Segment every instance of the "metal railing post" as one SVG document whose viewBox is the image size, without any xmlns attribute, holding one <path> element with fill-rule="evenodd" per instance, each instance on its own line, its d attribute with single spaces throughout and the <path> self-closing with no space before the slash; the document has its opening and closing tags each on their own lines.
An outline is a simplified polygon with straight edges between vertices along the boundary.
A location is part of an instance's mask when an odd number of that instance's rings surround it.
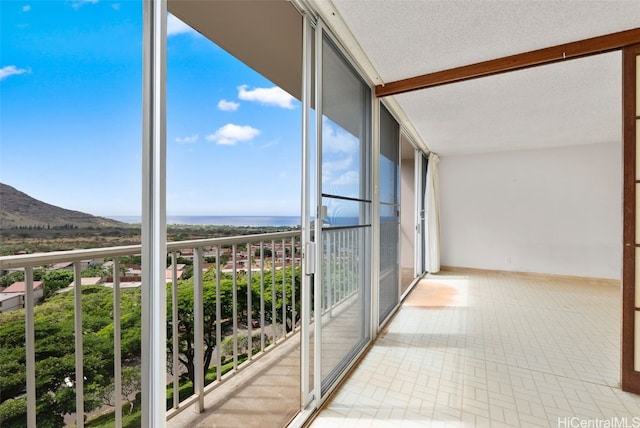
<svg viewBox="0 0 640 428">
<path fill-rule="evenodd" d="M 237 316 L 238 318 L 237 309 L 237 256 L 236 258 L 237 250 L 237 244 L 233 244 L 232 249 L 233 276 L 232 283 L 232 306 L 233 338 L 233 365 L 235 371 L 238 367 L 238 323 Z"/>
<path fill-rule="evenodd" d="M 328 250 L 327 255 L 327 259 L 326 268 L 327 270 L 325 279 L 327 304 L 328 314 L 331 319 L 332 315 L 332 312 L 334 295 L 333 290 L 334 279 L 333 275 L 336 275 L 332 272 L 332 268 L 335 264 L 335 253 L 332 248 L 333 236 L 333 232 L 329 230 L 326 234 L 327 243 L 326 247 Z M 332 258 L 334 259 L 332 262 Z"/>
<path fill-rule="evenodd" d="M 179 394 L 179 332 L 178 296 L 177 277 L 177 253 L 173 250 L 171 253 L 172 267 L 172 319 L 172 360 L 173 382 L 173 406 L 175 409 L 179 408 L 179 403 L 180 399 Z"/>
<path fill-rule="evenodd" d="M 205 377 L 203 344 L 204 340 L 204 313 L 203 296 L 202 247 L 196 247 L 194 253 L 193 269 L 194 285 L 194 371 L 194 392 L 198 397 L 198 413 L 204 412 L 204 377 Z"/>
<path fill-rule="evenodd" d="M 24 302 L 25 308 L 25 351 L 27 402 L 27 424 L 28 428 L 35 428 L 37 424 L 36 421 L 36 388 L 35 365 L 35 327 L 34 312 L 33 267 L 25 267 L 25 283 L 26 301 Z"/>
<path fill-rule="evenodd" d="M 281 243 L 282 247 L 282 303 L 283 333 L 282 338 L 286 337 L 287 333 L 287 310 L 286 306 L 287 302 L 286 293 L 286 242 L 284 238 L 283 238 Z"/>
<path fill-rule="evenodd" d="M 264 351 L 265 345 L 265 329 L 264 325 L 265 319 L 264 290 L 264 245 L 263 241 L 260 241 L 260 260 L 261 258 L 260 267 L 260 315 L 261 339 L 261 350 Z"/>
<path fill-rule="evenodd" d="M 295 330 L 296 318 L 296 310 L 295 275 L 295 237 L 292 237 L 291 240 L 291 279 L 292 295 L 291 299 L 292 311 L 292 334 Z"/>
<path fill-rule="evenodd" d="M 277 343 L 276 322 L 277 318 L 276 311 L 276 278 L 275 280 L 276 272 L 276 263 L 277 255 L 275 243 L 275 240 L 272 240 L 271 243 L 272 255 L 271 259 L 272 293 L 272 330 L 273 340 L 274 344 Z"/>
<path fill-rule="evenodd" d="M 218 381 L 220 381 L 222 374 L 221 338 L 221 324 L 222 320 L 221 311 L 221 294 L 220 285 L 221 277 L 220 270 L 221 268 L 220 263 L 220 259 L 221 247 L 217 245 L 216 260 L 216 348 L 217 360 L 216 377 Z"/>
<path fill-rule="evenodd" d="M 121 318 L 120 295 L 119 258 L 115 257 L 113 261 L 112 271 L 113 279 L 113 324 L 114 328 L 113 332 L 114 344 L 114 386 L 115 422 L 116 428 L 122 428 L 122 389 L 121 366 Z"/>
<path fill-rule="evenodd" d="M 247 333 L 248 360 L 252 360 L 253 356 L 252 337 L 252 327 L 251 323 L 252 317 L 252 304 L 251 275 L 251 270 L 252 266 L 251 261 L 251 245 L 248 241 L 247 246 L 247 261 L 248 265 L 247 272 Z"/>
<path fill-rule="evenodd" d="M 75 377 L 76 399 L 76 427 L 81 428 L 84 426 L 84 385 L 83 362 L 83 337 L 82 314 L 82 295 L 81 272 L 81 261 L 76 261 L 73 266 L 74 270 L 74 322 L 75 344 Z"/>
</svg>

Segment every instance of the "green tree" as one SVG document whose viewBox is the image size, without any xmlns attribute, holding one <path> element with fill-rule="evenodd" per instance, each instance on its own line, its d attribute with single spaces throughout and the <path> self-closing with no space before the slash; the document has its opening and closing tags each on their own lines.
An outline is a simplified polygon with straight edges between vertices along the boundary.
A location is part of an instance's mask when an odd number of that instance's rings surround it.
<svg viewBox="0 0 640 428">
<path fill-rule="evenodd" d="M 289 267 L 284 270 L 280 269 L 275 272 L 275 302 L 276 316 L 274 321 L 272 313 L 273 294 L 272 289 L 272 271 L 266 271 L 264 277 L 265 321 L 285 324 L 288 332 L 292 330 L 299 319 L 299 315 L 293 319 L 293 311 L 295 307 L 296 315 L 300 313 L 300 267 L 293 270 Z M 194 381 L 195 374 L 193 287 L 193 279 L 178 282 L 178 301 L 179 361 L 186 367 L 188 379 Z M 205 374 L 208 370 L 215 352 L 216 340 L 216 271 L 212 267 L 203 275 L 204 352 L 203 363 Z M 233 318 L 233 280 L 229 274 L 221 273 L 220 286 L 220 304 L 223 335 L 229 333 L 228 328 Z M 236 281 L 236 312 L 239 322 L 243 323 L 248 317 L 248 292 L 246 275 L 239 272 Z M 251 304 L 252 319 L 260 320 L 260 275 L 252 275 L 251 288 L 252 306 Z M 170 355 L 173 351 L 172 328 L 172 304 L 169 297 L 167 305 L 168 324 L 167 329 L 167 348 Z M 295 289 L 296 301 L 293 305 L 292 298 Z M 283 272 L 284 276 L 284 291 L 285 301 L 283 301 Z M 283 304 L 285 304 L 285 319 L 283 319 Z M 292 273 L 295 277 L 292 285 Z M 171 296 L 170 287 L 167 294 Z"/>
<path fill-rule="evenodd" d="M 75 412 L 75 393 L 74 300 L 73 292 L 53 296 L 46 302 L 36 307 L 34 315 L 36 374 L 36 407 L 38 426 L 49 427 L 60 427 L 64 425 L 64 415 Z M 112 290 L 102 287 L 82 287 L 83 341 L 83 362 L 85 411 L 90 411 L 102 404 L 97 393 L 111 382 L 113 377 L 113 355 Z M 0 427 L 26 427 L 26 403 L 24 399 L 25 377 L 25 351 L 24 310 L 0 314 L 0 399 Z M 132 354 L 140 349 L 140 307 L 138 290 L 124 290 L 121 295 L 123 340 L 122 353 L 124 360 L 132 360 L 138 356 Z"/>
<path fill-rule="evenodd" d="M 301 272 L 299 266 L 292 271 L 291 266 L 284 269 L 277 269 L 275 273 L 271 270 L 265 272 L 264 279 L 264 286 L 265 320 L 269 322 L 284 323 L 287 331 L 292 331 L 299 319 L 300 312 Z M 252 277 L 252 309 L 257 317 L 258 313 L 260 298 L 260 277 L 256 275 Z M 275 301 L 276 317 L 274 321 L 272 312 L 273 302 L 273 290 L 275 290 Z M 283 302 L 283 274 L 285 275 L 284 282 L 284 290 L 285 302 Z M 283 321 L 283 303 L 285 303 L 285 318 Z M 296 302 L 292 301 L 294 293 L 295 290 Z M 293 310 L 295 307 L 295 319 L 293 319 Z M 295 278 L 292 284 L 292 276 Z M 274 275 L 275 277 L 275 289 L 274 286 Z"/>
<path fill-rule="evenodd" d="M 81 277 L 85 278 L 90 277 L 99 277 L 103 278 L 107 276 L 111 273 L 110 271 L 100 266 L 94 265 L 88 267 L 81 272 Z"/>
<path fill-rule="evenodd" d="M 187 368 L 187 375 L 190 380 L 195 381 L 194 316 L 194 308 L 193 299 L 194 285 L 193 278 L 178 282 L 178 327 L 179 335 L 178 339 L 179 361 Z M 211 363 L 216 344 L 216 298 L 215 269 L 210 269 L 204 274 L 203 281 L 204 335 L 204 372 L 206 373 Z M 232 316 L 232 279 L 225 278 L 221 280 L 220 288 L 221 300 L 221 319 L 223 323 Z M 169 321 L 167 325 L 167 347 L 169 354 L 173 356 L 172 319 L 172 302 L 168 298 L 167 307 L 167 316 Z M 169 288 L 167 295 L 172 296 Z M 246 296 L 246 280 L 244 286 Z"/>
<path fill-rule="evenodd" d="M 230 258 L 230 255 L 228 254 L 221 254 L 220 257 L 220 264 L 222 265 L 226 265 Z"/>
<path fill-rule="evenodd" d="M 189 258 L 185 258 L 185 257 L 180 256 L 178 257 L 177 258 L 177 262 L 178 264 L 193 265 L 193 259 Z M 170 261 L 168 264 L 169 267 L 170 263 Z"/>
<path fill-rule="evenodd" d="M 189 279 L 193 277 L 193 273 L 194 269 L 193 264 L 189 264 L 191 265 L 187 265 L 184 269 L 181 279 L 185 280 Z"/>
<path fill-rule="evenodd" d="M 73 272 L 66 270 L 54 270 L 45 274 L 43 278 L 44 286 L 44 290 L 45 298 L 52 296 L 55 292 L 70 285 L 74 280 L 74 276 Z"/>
<path fill-rule="evenodd" d="M 121 371 L 121 399 L 129 404 L 129 415 L 133 412 L 136 394 L 141 391 L 142 387 L 141 380 L 141 372 L 139 367 L 123 367 Z M 113 407 L 115 406 L 115 385 L 113 381 L 99 391 L 99 398 L 103 404 Z"/>
<path fill-rule="evenodd" d="M 270 248 L 263 248 L 263 253 L 265 258 L 269 258 L 272 257 L 273 252 L 272 251 Z M 260 252 L 261 254 L 260 248 L 256 249 L 254 253 L 255 257 L 260 257 Z"/>
<path fill-rule="evenodd" d="M 7 275 L 0 277 L 0 289 L 2 289 L 8 287 L 15 282 L 24 281 L 24 272 L 20 271 L 16 272 L 13 272 Z"/>
<path fill-rule="evenodd" d="M 120 263 L 124 265 L 141 265 L 142 263 L 142 257 L 141 255 L 138 255 L 134 256 L 129 256 L 121 257 L 120 259 Z"/>
<path fill-rule="evenodd" d="M 193 265 L 193 259 L 180 256 L 176 256 L 176 263 L 178 264 Z M 170 267 L 172 263 L 172 255 L 168 252 L 166 259 L 166 263 L 167 267 Z"/>
</svg>

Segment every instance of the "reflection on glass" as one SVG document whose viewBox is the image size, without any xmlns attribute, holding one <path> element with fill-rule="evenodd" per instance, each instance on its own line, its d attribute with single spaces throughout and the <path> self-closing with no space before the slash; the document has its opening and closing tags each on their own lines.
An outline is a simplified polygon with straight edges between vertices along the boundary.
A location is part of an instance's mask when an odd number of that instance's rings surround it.
<svg viewBox="0 0 640 428">
<path fill-rule="evenodd" d="M 323 233 L 323 268 L 322 307 L 323 320 L 322 333 L 322 371 L 324 379 L 331 378 L 338 374 L 342 366 L 357 352 L 362 341 L 368 334 L 365 327 L 366 321 L 364 308 L 365 300 L 363 291 L 364 275 L 363 264 L 366 259 L 365 248 L 365 240 L 369 229 L 344 229 L 328 230 Z"/>
<path fill-rule="evenodd" d="M 335 227 L 356 226 L 370 223 L 369 218 L 369 203 L 367 202 L 348 200 L 324 196 L 322 202 L 326 209 L 326 216 L 323 220 L 323 227 Z"/>
<path fill-rule="evenodd" d="M 370 138 L 369 134 L 370 114 L 370 89 L 354 71 L 330 41 L 325 38 L 323 42 L 322 59 L 322 158 L 321 173 L 323 217 L 322 246 L 322 281 L 321 285 L 322 315 L 321 342 L 322 358 L 320 363 L 323 393 L 331 386 L 347 365 L 363 347 L 369 337 L 369 300 L 370 268 L 369 264 L 370 232 Z"/>
<path fill-rule="evenodd" d="M 395 306 L 398 302 L 399 288 L 398 244 L 399 234 L 399 222 L 381 222 L 380 229 L 380 268 L 379 301 L 379 323 L 383 321 Z"/>
<path fill-rule="evenodd" d="M 398 206 L 394 204 L 386 204 L 382 203 L 380 206 L 380 222 L 385 223 L 394 222 L 399 223 L 400 219 L 399 217 Z"/>
<path fill-rule="evenodd" d="M 361 189 L 360 182 L 360 164 L 359 160 L 360 152 L 360 143 L 357 137 L 349 133 L 326 117 L 323 117 L 323 147 L 322 170 L 322 183 L 323 193 L 354 198 L 359 198 Z"/>
<path fill-rule="evenodd" d="M 379 183 L 380 193 L 380 246 L 379 289 L 379 305 L 378 322 L 381 323 L 390 313 L 398 302 L 399 290 L 399 229 L 400 225 L 399 210 L 399 124 L 382 104 L 380 110 L 380 179 Z"/>
<path fill-rule="evenodd" d="M 399 204 L 399 124 L 382 104 L 380 110 L 380 159 L 379 163 L 380 171 L 380 179 L 379 183 L 380 195 L 380 201 L 384 203 Z"/>
</svg>

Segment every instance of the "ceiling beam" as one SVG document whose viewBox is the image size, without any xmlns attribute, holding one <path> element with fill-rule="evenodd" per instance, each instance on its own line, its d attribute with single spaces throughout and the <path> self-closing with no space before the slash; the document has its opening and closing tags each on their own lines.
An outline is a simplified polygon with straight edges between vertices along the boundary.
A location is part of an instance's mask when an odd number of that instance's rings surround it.
<svg viewBox="0 0 640 428">
<path fill-rule="evenodd" d="M 620 49 L 640 42 L 640 28 L 633 29 L 536 50 L 495 59 L 400 80 L 376 86 L 375 91 L 377 97 L 384 97 L 427 88 L 528 68 L 536 66 L 545 65 L 570 59 L 575 59 Z"/>
</svg>

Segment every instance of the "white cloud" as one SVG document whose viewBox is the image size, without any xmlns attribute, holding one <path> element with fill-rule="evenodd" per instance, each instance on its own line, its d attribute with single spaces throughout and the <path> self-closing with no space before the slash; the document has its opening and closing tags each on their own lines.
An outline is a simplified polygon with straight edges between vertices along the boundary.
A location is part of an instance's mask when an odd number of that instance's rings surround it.
<svg viewBox="0 0 640 428">
<path fill-rule="evenodd" d="M 174 35 L 183 34 L 196 31 L 194 29 L 173 15 L 168 13 L 167 20 L 167 37 L 174 36 Z"/>
<path fill-rule="evenodd" d="M 220 128 L 213 134 L 207 136 L 206 139 L 210 141 L 214 141 L 218 144 L 225 145 L 234 145 L 240 141 L 249 141 L 261 133 L 259 130 L 247 125 L 243 126 L 232 124 L 227 124 Z"/>
<path fill-rule="evenodd" d="M 113 3 L 112 6 L 113 9 L 117 11 L 120 10 L 121 5 L 119 4 L 121 3 Z"/>
<path fill-rule="evenodd" d="M 357 152 L 359 143 L 357 138 L 329 120 L 325 117 L 323 120 L 323 151 L 331 153 L 346 153 L 353 154 Z"/>
<path fill-rule="evenodd" d="M 279 145 L 281 143 L 277 140 L 273 140 L 273 141 L 268 142 L 259 147 L 261 149 L 266 149 L 275 146 Z"/>
<path fill-rule="evenodd" d="M 221 99 L 218 103 L 217 107 L 218 107 L 219 110 L 226 111 L 235 111 L 239 109 L 240 104 L 236 102 L 224 100 L 225 99 Z"/>
<path fill-rule="evenodd" d="M 198 141 L 199 137 L 199 135 L 197 134 L 193 134 L 195 135 L 184 137 L 180 137 L 176 138 L 176 142 L 182 144 L 194 143 L 194 142 Z"/>
<path fill-rule="evenodd" d="M 31 6 L 30 5 L 26 5 L 22 7 L 22 12 L 29 12 L 31 10 Z"/>
<path fill-rule="evenodd" d="M 18 68 L 14 65 L 9 65 L 11 66 L 6 66 L 0 69 L 0 80 L 3 80 L 13 75 L 18 75 L 31 72 L 27 69 L 24 69 Z"/>
<path fill-rule="evenodd" d="M 351 185 L 359 183 L 359 175 L 357 171 L 347 171 L 336 178 L 332 180 L 330 184 L 337 185 Z"/>
<path fill-rule="evenodd" d="M 252 90 L 247 90 L 248 85 L 243 85 L 238 87 L 238 98 L 247 101 L 256 101 L 266 105 L 271 105 L 289 109 L 295 108 L 293 103 L 294 97 L 278 87 L 266 88 L 256 88 Z"/>
<path fill-rule="evenodd" d="M 336 157 L 334 156 L 332 160 L 325 160 L 322 165 L 323 183 L 335 185 L 349 184 L 353 183 L 354 174 L 357 183 L 357 171 L 355 171 L 354 158 L 348 155 L 343 157 Z"/>
<path fill-rule="evenodd" d="M 359 142 L 358 138 L 348 132 L 327 118 L 323 118 L 323 148 L 324 158 L 322 167 L 323 183 L 327 185 L 335 186 L 352 186 L 358 184 L 359 176 L 357 165 L 358 152 Z M 340 191 L 342 195 L 346 190 L 342 187 Z M 357 187 L 353 190 L 357 196 Z"/>
<path fill-rule="evenodd" d="M 74 9 L 78 9 L 82 6 L 86 4 L 96 4 L 100 1 L 98 0 L 73 0 L 71 1 L 71 5 Z"/>
<path fill-rule="evenodd" d="M 339 171 L 347 169 L 353 166 L 353 156 L 346 156 L 341 158 L 335 158 L 331 161 L 323 161 L 323 174 L 326 174 L 326 172 Z"/>
</svg>

